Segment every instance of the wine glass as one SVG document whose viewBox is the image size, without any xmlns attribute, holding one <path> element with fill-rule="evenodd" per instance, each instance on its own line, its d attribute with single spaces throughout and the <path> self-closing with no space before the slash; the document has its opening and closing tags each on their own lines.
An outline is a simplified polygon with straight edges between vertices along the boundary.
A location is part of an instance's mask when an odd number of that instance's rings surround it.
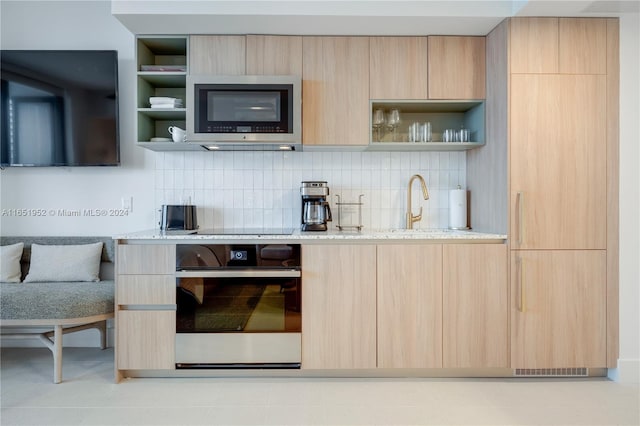
<svg viewBox="0 0 640 426">
<path fill-rule="evenodd" d="M 385 121 L 384 111 L 381 109 L 375 109 L 373 115 L 372 122 L 372 126 L 375 131 L 375 137 L 377 141 L 381 141 L 380 130 L 383 125 L 384 125 Z"/>
<path fill-rule="evenodd" d="M 393 134 L 393 141 L 396 141 L 396 130 L 400 122 L 401 122 L 399 110 L 394 108 L 390 110 L 387 121 L 387 126 L 389 127 Z"/>
</svg>

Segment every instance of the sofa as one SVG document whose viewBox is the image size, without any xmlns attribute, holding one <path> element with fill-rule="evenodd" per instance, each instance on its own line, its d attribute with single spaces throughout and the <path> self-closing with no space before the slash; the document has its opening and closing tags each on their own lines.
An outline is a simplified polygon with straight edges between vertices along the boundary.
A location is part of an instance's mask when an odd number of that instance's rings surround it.
<svg viewBox="0 0 640 426">
<path fill-rule="evenodd" d="M 0 245 L 4 248 L 15 247 L 24 244 L 20 261 L 19 282 L 0 282 L 0 327 L 2 338 L 37 338 L 53 352 L 54 365 L 53 382 L 59 384 L 62 380 L 63 335 L 69 333 L 96 327 L 100 333 L 100 345 L 103 350 L 107 346 L 106 321 L 114 316 L 114 241 L 108 237 L 0 237 Z M 93 259 L 95 275 L 92 280 L 72 277 L 80 268 L 73 266 L 73 258 L 67 271 L 55 272 L 65 260 L 56 258 L 56 252 L 71 254 L 77 249 L 83 249 L 90 246 L 94 253 Z M 32 265 L 32 246 L 36 250 L 38 266 Z M 38 332 L 24 332 L 25 327 L 40 328 Z M 101 253 L 97 253 L 96 243 L 102 243 Z M 71 273 L 72 279 L 66 282 L 66 272 Z M 47 267 L 51 270 L 51 277 L 47 278 Z M 51 329 L 41 333 L 42 328 Z M 99 274 L 96 268 L 99 261 Z"/>
</svg>

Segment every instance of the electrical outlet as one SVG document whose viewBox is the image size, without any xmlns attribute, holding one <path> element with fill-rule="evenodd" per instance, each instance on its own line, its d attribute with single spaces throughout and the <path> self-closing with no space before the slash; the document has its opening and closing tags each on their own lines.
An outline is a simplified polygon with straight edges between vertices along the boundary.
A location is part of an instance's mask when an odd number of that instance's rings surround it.
<svg viewBox="0 0 640 426">
<path fill-rule="evenodd" d="M 130 212 L 132 211 L 133 201 L 133 197 L 131 196 L 127 197 L 125 197 L 121 198 L 121 208 Z"/>
</svg>

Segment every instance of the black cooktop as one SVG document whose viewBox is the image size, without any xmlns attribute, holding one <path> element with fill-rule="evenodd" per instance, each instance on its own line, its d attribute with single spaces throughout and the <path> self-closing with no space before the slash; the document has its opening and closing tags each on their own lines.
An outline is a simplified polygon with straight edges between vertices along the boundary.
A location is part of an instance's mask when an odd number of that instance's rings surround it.
<svg viewBox="0 0 640 426">
<path fill-rule="evenodd" d="M 193 232 L 198 235 L 289 235 L 293 234 L 294 230 L 293 228 L 219 228 L 215 229 L 203 229 Z"/>
</svg>

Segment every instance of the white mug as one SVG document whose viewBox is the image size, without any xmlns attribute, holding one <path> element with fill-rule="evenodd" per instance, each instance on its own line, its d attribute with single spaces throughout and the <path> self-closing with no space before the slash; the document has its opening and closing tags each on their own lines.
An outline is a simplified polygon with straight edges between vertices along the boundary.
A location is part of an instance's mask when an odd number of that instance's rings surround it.
<svg viewBox="0 0 640 426">
<path fill-rule="evenodd" d="M 172 136 L 174 142 L 185 142 L 186 140 L 186 131 L 178 127 L 174 126 L 169 126 L 168 131 Z"/>
</svg>

